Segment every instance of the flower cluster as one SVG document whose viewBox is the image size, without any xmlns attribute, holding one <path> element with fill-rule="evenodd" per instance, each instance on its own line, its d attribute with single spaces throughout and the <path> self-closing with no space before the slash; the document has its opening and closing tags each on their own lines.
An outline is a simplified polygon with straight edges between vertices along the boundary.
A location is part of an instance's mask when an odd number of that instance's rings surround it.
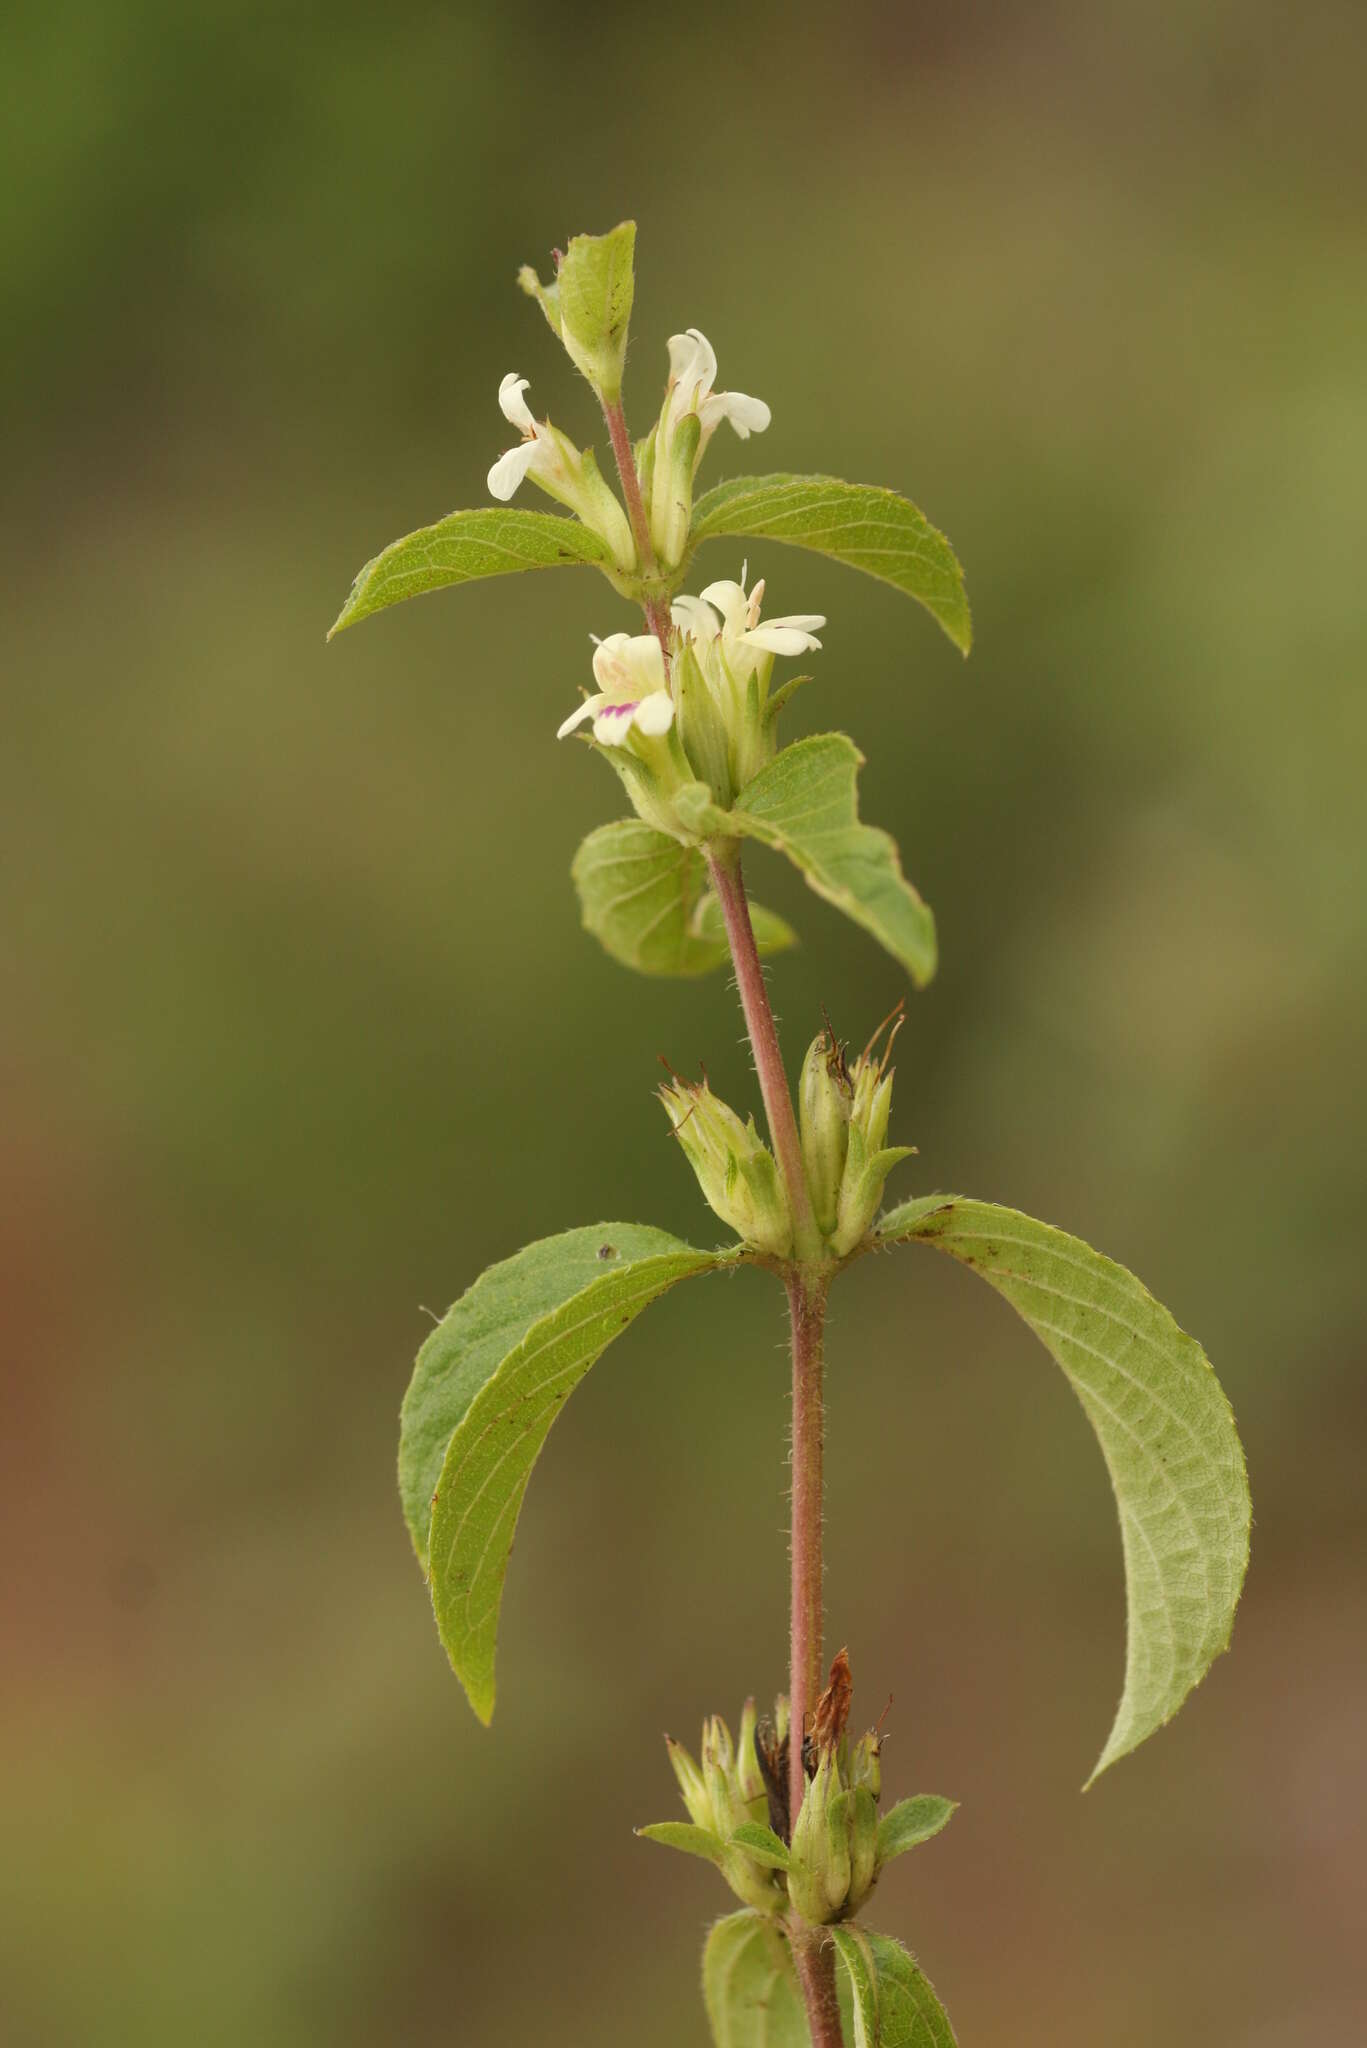
<svg viewBox="0 0 1367 2048">
<path fill-rule="evenodd" d="M 695 328 L 668 341 L 670 374 L 659 419 L 633 453 L 657 571 L 668 576 L 678 570 L 686 553 L 696 473 L 710 440 L 724 419 L 742 440 L 769 427 L 771 415 L 767 403 L 743 393 L 716 392 L 717 358 L 708 340 Z M 529 381 L 513 371 L 500 383 L 499 406 L 522 438 L 493 464 L 487 476 L 490 495 L 506 503 L 528 477 L 605 539 L 617 567 L 627 575 L 644 569 L 623 506 L 601 475 L 591 450 L 580 450 L 564 433 L 534 416 L 524 397 Z M 562 339 L 566 338 L 557 310 L 546 313 Z M 538 286 L 537 294 L 546 306 L 547 290 Z"/>
<path fill-rule="evenodd" d="M 901 1802 L 880 1831 L 881 1737 L 874 1729 L 852 1742 L 846 1733 L 852 1687 L 848 1658 L 842 1649 L 832 1664 L 829 1684 L 817 1702 L 803 1746 L 805 1791 L 790 1829 L 788 1800 L 789 1714 L 787 1699 L 779 1698 L 773 1722 L 758 1722 L 753 1699 L 746 1703 L 735 1743 L 722 1717 L 712 1715 L 703 1725 L 700 1761 L 667 1736 L 669 1754 L 690 1824 L 662 1823 L 639 1830 L 646 1837 L 712 1860 L 736 1895 L 756 1910 L 821 1925 L 853 1916 L 868 1897 L 885 1862 L 944 1826 L 953 1803 L 936 1799 Z"/>
<path fill-rule="evenodd" d="M 895 1071 L 890 1064 L 892 1047 L 903 1018 L 900 1003 L 851 1065 L 846 1049 L 827 1027 L 808 1048 L 799 1083 L 799 1126 L 809 1189 L 817 1225 L 835 1257 L 846 1257 L 861 1243 L 876 1216 L 889 1172 L 916 1148 L 885 1146 Z"/>
<path fill-rule="evenodd" d="M 640 816 L 686 842 L 693 833 L 671 806 L 671 798 L 687 783 L 704 783 L 713 803 L 726 808 L 776 750 L 776 714 L 795 684 L 770 694 L 773 660 L 819 648 L 823 615 L 799 614 L 761 622 L 762 580 L 747 592 L 745 566 L 740 582 L 720 581 L 707 586 L 701 597 L 682 596 L 673 603 L 667 652 L 654 635 L 614 634 L 596 642 L 592 666 L 597 689 L 558 729 L 563 738 L 591 720 L 593 741 L 608 750 Z"/>
</svg>

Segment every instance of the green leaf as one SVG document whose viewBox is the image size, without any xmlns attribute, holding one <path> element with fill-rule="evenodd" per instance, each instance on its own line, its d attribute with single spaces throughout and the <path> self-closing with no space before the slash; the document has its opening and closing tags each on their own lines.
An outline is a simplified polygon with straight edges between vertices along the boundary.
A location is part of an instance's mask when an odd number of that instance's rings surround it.
<svg viewBox="0 0 1367 2048">
<path fill-rule="evenodd" d="M 634 221 L 624 222 L 603 236 L 580 235 L 571 239 L 557 273 L 558 301 L 563 342 L 577 365 L 609 402 L 619 399 L 630 315 L 634 296 Z"/>
<path fill-rule="evenodd" d="M 476 580 L 525 570 L 584 564 L 603 566 L 612 559 L 605 543 L 577 519 L 506 506 L 462 510 L 394 542 L 361 569 L 328 638 L 376 612 L 411 597 Z"/>
<path fill-rule="evenodd" d="M 946 1826 L 957 1806 L 957 1802 L 935 1795 L 918 1795 L 899 1802 L 880 1819 L 877 1837 L 877 1858 L 881 1866 L 934 1836 Z"/>
<path fill-rule="evenodd" d="M 937 966 L 934 915 L 902 873 L 896 844 L 887 833 L 859 823 L 855 778 L 864 758 L 846 735 L 830 734 L 801 739 L 779 752 L 741 792 L 732 810 L 723 814 L 727 830 L 777 848 L 802 872 L 810 887 L 871 933 L 902 964 L 919 987 L 929 981 Z"/>
<path fill-rule="evenodd" d="M 851 484 L 827 476 L 778 475 L 737 478 L 711 489 L 695 504 L 690 546 L 714 537 L 730 535 L 772 539 L 812 549 L 879 578 L 923 604 L 965 655 L 971 645 L 972 629 L 961 567 L 948 541 L 911 502 L 889 489 Z"/>
<path fill-rule="evenodd" d="M 493 1712 L 497 1622 L 508 1558 L 528 1476 L 557 1412 L 596 1359 L 647 1304 L 682 1279 L 735 1261 L 741 1254 L 697 1252 L 664 1232 L 637 1225 L 605 1224 L 540 1241 L 485 1273 L 454 1306 L 420 1352 L 401 1421 L 400 1486 L 406 1517 L 420 1558 L 427 1562 L 439 1634 L 476 1713 L 487 1723 Z M 430 1525 L 424 1526 L 424 1503 L 431 1501 Z"/>
<path fill-rule="evenodd" d="M 701 1858 L 719 1866 L 724 1858 L 724 1846 L 719 1837 L 710 1830 L 687 1822 L 670 1821 L 645 1826 L 634 1831 L 640 1837 Z"/>
<path fill-rule="evenodd" d="M 710 1931 L 704 1948 L 703 1969 L 704 1995 L 715 2048 L 809 2048 L 809 2036 L 803 2004 L 788 1944 L 770 1916 L 746 1909 L 717 1922 Z"/>
<path fill-rule="evenodd" d="M 867 1933 L 857 1926 L 847 1925 L 830 1929 L 836 1951 L 848 1975 L 852 1998 L 852 2025 L 854 2048 L 957 2048 L 949 2020 L 930 1985 L 906 1950 L 889 1937 Z"/>
<path fill-rule="evenodd" d="M 788 1847 L 773 1830 L 759 1822 L 748 1821 L 740 1824 L 731 1835 L 728 1846 L 742 1849 L 757 1861 L 770 1868 L 787 1870 L 792 1859 Z"/>
<path fill-rule="evenodd" d="M 687 847 L 638 819 L 625 819 L 597 828 L 584 839 L 571 867 L 584 925 L 619 963 L 648 975 L 686 977 L 699 976 L 728 962 L 729 952 L 721 908 L 709 885 L 704 857 L 696 847 Z M 783 920 L 760 906 L 750 906 L 760 955 L 769 955 L 795 944 L 795 935 Z"/>
<path fill-rule="evenodd" d="M 1015 1307 L 1064 1370 L 1098 1437 L 1118 1506 L 1126 1571 L 1128 1618 L 1124 1692 L 1107 1742 L 1089 1782 L 1170 1719 L 1228 1642 L 1247 1564 L 1251 1510 L 1242 1450 L 1230 1406 L 1202 1349 L 1130 1273 L 1077 1239 L 1007 1208 L 947 1196 L 892 1211 L 876 1233 L 883 1242 L 913 1239 L 933 1244 L 979 1273 Z"/>
</svg>

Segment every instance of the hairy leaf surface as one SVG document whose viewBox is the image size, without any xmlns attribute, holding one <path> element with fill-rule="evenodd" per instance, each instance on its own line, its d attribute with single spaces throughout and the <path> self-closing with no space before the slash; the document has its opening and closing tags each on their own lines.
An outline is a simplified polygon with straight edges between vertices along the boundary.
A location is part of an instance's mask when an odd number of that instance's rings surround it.
<svg viewBox="0 0 1367 2048">
<path fill-rule="evenodd" d="M 863 758 L 847 735 L 831 734 L 801 739 L 779 752 L 748 784 L 724 817 L 727 830 L 758 840 L 785 854 L 815 891 L 868 931 L 899 961 L 919 986 L 934 975 L 937 954 L 933 913 L 902 873 L 896 842 L 885 832 L 863 825 L 858 819 L 856 777 Z"/>
<path fill-rule="evenodd" d="M 710 887 L 703 855 L 638 819 L 624 819 L 596 828 L 582 842 L 571 868 L 584 925 L 619 963 L 651 976 L 698 977 L 730 961 L 721 909 Z M 750 906 L 759 952 L 765 957 L 795 944 L 795 934 L 781 918 L 757 905 Z"/>
<path fill-rule="evenodd" d="M 682 1279 L 735 1261 L 738 1254 L 699 1252 L 664 1232 L 637 1225 L 605 1224 L 540 1241 L 485 1273 L 454 1306 L 419 1354 L 401 1423 L 400 1486 L 414 1547 L 427 1564 L 439 1634 L 475 1711 L 486 1723 L 492 1715 L 497 1623 L 509 1553 L 530 1469 L 562 1404 L 609 1343 L 652 1301 Z"/>
<path fill-rule="evenodd" d="M 715 2048 L 809 2048 L 809 2036 L 802 1999 L 787 1942 L 769 1916 L 747 1909 L 717 1922 L 708 1933 L 703 1962 L 704 1996 Z"/>
<path fill-rule="evenodd" d="M 409 598 L 472 581 L 527 570 L 609 562 L 607 544 L 575 518 L 501 505 L 459 511 L 397 540 L 363 566 L 328 637 L 389 606 Z"/>
<path fill-rule="evenodd" d="M 1131 1273 L 1075 1238 L 1006 1207 L 938 1196 L 890 1212 L 877 1229 L 884 1243 L 914 1239 L 935 1245 L 978 1273 L 1011 1303 L 1062 1367 L 1092 1424 L 1107 1465 L 1119 1512 L 1126 1573 L 1128 1621 L 1124 1689 L 1113 1727 L 1091 1779 L 1134 1748 L 1171 1717 L 1228 1642 L 1247 1563 L 1251 1512 L 1243 1455 L 1229 1404 L 1203 1351 Z"/>
<path fill-rule="evenodd" d="M 867 1933 L 856 1925 L 842 1925 L 829 1931 L 847 1975 L 851 1994 L 851 2026 L 854 2048 L 956 2048 L 952 2027 L 931 1986 L 905 1949 L 890 1937 Z"/>
<path fill-rule="evenodd" d="M 946 1826 L 956 1809 L 957 1802 L 937 1795 L 919 1795 L 899 1801 L 880 1820 L 877 1833 L 877 1852 L 879 1867 L 930 1839 Z"/>
<path fill-rule="evenodd" d="M 958 649 L 967 654 L 973 633 L 961 567 L 948 541 L 911 502 L 890 489 L 846 483 L 834 477 L 785 474 L 743 477 L 719 484 L 696 501 L 690 545 L 719 536 L 766 538 L 812 549 L 881 579 L 926 606 Z"/>
</svg>

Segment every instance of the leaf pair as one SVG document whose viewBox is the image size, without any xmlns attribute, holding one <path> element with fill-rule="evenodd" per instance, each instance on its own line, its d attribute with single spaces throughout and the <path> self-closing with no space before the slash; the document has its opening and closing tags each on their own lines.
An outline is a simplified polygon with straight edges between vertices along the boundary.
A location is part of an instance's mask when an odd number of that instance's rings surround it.
<svg viewBox="0 0 1367 2048">
<path fill-rule="evenodd" d="M 770 1917 L 748 1909 L 724 1918 L 711 1929 L 704 1951 L 704 1996 L 716 2048 L 809 2048 L 810 2037 L 788 1940 Z M 934 1991 L 909 1954 L 895 1941 L 848 1923 L 828 1930 L 841 1968 L 842 2005 L 846 2035 L 855 2048 L 956 2048 L 953 2032 Z"/>
<path fill-rule="evenodd" d="M 823 477 L 780 474 L 724 482 L 699 499 L 694 509 L 689 555 L 704 540 L 725 537 L 771 539 L 811 550 L 874 576 L 922 603 L 962 653 L 971 645 L 971 624 L 961 568 L 948 542 L 909 501 L 890 490 Z M 391 605 L 418 595 L 514 571 L 576 565 L 609 566 L 607 546 L 575 518 L 501 505 L 456 512 L 389 545 L 362 568 L 328 637 Z M 677 588 L 688 566 L 686 561 L 672 584 Z"/>
<path fill-rule="evenodd" d="M 814 891 L 871 933 L 921 986 L 935 973 L 936 944 L 933 914 L 901 871 L 896 844 L 888 834 L 859 822 L 855 779 L 863 758 L 846 735 L 830 734 L 801 739 L 786 747 L 755 776 L 727 811 L 713 805 L 701 783 L 691 821 L 702 835 L 755 840 L 785 855 Z M 583 841 L 572 868 L 584 926 L 623 964 L 653 975 L 697 975 L 723 963 L 727 956 L 725 933 L 701 853 L 634 819 L 599 827 Z M 791 929 L 772 913 L 756 907 L 752 913 L 761 954 L 771 954 L 795 943 Z"/>
<path fill-rule="evenodd" d="M 1242 1453 L 1229 1405 L 1203 1352 L 1132 1274 L 1076 1239 L 1008 1208 L 936 1194 L 902 1205 L 881 1220 L 872 1244 L 929 1243 L 985 1278 L 1035 1331 L 1069 1380 L 1098 1438 L 1119 1511 L 1127 1588 L 1127 1647 L 1123 1695 L 1093 1778 L 1168 1720 L 1228 1641 L 1248 1556 L 1250 1507 Z M 744 1251 L 705 1252 L 647 1225 L 605 1224 L 541 1240 L 486 1272 L 455 1304 L 420 1352 L 402 1414 L 399 1472 L 404 1511 L 419 1559 L 428 1571 L 439 1633 L 476 1713 L 487 1723 L 492 1714 L 497 1623 L 509 1552 L 530 1470 L 563 1403 L 603 1351 L 647 1305 L 685 1278 L 745 1262 Z"/>
</svg>

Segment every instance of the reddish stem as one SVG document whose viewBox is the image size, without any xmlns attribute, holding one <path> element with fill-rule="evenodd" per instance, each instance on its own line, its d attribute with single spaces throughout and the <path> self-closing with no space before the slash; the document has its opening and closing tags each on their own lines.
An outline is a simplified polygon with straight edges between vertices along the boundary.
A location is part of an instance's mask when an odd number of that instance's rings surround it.
<svg viewBox="0 0 1367 2048">
<path fill-rule="evenodd" d="M 836 1989 L 834 1948 L 820 1930 L 793 1938 L 792 1949 L 806 2009 L 812 2048 L 843 2048 L 843 2037 Z"/>
<path fill-rule="evenodd" d="M 619 399 L 611 402 L 603 401 L 603 409 L 642 574 L 653 578 L 657 568 L 631 440 L 622 404 Z M 667 608 L 654 596 L 643 596 L 641 601 L 648 625 L 668 654 L 669 618 Z"/>
<path fill-rule="evenodd" d="M 828 1282 L 824 1274 L 793 1266 L 786 1277 L 791 1329 L 792 1379 L 791 1451 L 789 1812 L 795 1823 L 805 1788 L 801 1738 L 822 1687 L 823 1575 L 824 1328 Z"/>
<path fill-rule="evenodd" d="M 793 1224 L 795 1251 L 800 1260 L 817 1263 L 823 1256 L 823 1246 L 812 1211 L 798 1131 L 775 1024 L 749 912 L 737 845 L 730 855 L 711 847 L 707 854 L 710 877 L 721 907 L 776 1160 L 785 1185 Z"/>
</svg>

